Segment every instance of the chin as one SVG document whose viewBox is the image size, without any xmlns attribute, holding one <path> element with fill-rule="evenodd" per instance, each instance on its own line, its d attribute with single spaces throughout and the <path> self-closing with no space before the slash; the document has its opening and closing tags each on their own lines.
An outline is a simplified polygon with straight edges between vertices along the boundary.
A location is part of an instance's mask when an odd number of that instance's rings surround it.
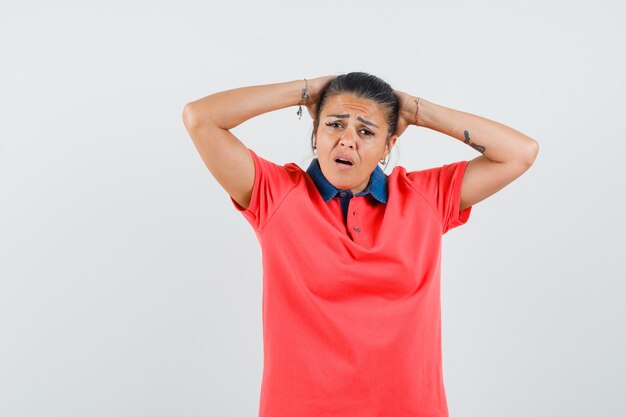
<svg viewBox="0 0 626 417">
<path fill-rule="evenodd" d="M 344 190 L 348 189 L 352 189 L 356 187 L 356 185 L 349 183 L 342 182 L 342 180 L 333 176 L 332 178 L 327 178 L 330 183 L 337 188 Z"/>
</svg>

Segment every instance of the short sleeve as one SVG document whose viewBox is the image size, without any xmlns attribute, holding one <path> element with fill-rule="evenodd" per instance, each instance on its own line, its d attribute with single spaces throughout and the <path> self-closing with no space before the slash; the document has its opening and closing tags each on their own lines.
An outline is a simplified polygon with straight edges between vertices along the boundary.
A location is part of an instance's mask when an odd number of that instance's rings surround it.
<svg viewBox="0 0 626 417">
<path fill-rule="evenodd" d="M 284 166 L 279 165 L 260 156 L 251 149 L 248 149 L 254 161 L 255 171 L 255 175 L 250 203 L 247 210 L 240 205 L 229 195 L 231 202 L 237 211 L 241 212 L 242 214 L 251 225 L 256 232 L 261 231 L 265 225 L 270 219 L 288 193 L 295 185 L 293 171 Z"/>
<path fill-rule="evenodd" d="M 442 235 L 450 230 L 466 223 L 470 216 L 472 206 L 466 207 L 462 212 L 460 209 L 461 189 L 464 175 L 466 168 L 470 161 L 464 160 L 434 168 L 418 171 L 409 172 L 408 175 L 414 188 L 425 196 L 437 210 L 442 226 Z"/>
</svg>

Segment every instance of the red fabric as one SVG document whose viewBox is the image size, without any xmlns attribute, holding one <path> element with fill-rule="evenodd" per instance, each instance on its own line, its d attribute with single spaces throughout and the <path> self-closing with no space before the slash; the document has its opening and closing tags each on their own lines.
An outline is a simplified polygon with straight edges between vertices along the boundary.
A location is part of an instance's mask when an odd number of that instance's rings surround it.
<svg viewBox="0 0 626 417">
<path fill-rule="evenodd" d="M 409 172 L 397 165 L 388 176 L 389 199 L 386 204 L 376 201 L 371 195 L 352 197 L 345 226 L 338 198 L 325 203 L 308 174 L 293 162 L 280 166 L 250 151 L 255 163 L 255 177 L 250 206 L 245 211 L 231 196 L 231 201 L 253 227 L 262 248 L 264 361 L 259 410 L 259 417 L 448 417 L 448 412 L 442 370 L 440 302 L 441 235 L 468 221 L 472 206 L 459 213 L 462 178 L 468 161 L 461 161 L 435 168 Z"/>
</svg>

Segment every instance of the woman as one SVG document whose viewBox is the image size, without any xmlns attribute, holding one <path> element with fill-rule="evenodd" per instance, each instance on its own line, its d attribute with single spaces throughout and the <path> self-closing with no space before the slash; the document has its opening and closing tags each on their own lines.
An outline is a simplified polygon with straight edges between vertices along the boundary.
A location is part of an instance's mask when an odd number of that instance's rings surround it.
<svg viewBox="0 0 626 417">
<path fill-rule="evenodd" d="M 263 260 L 263 295 L 264 363 L 260 402 L 260 417 L 345 416 L 448 416 L 448 410 L 442 374 L 440 303 L 440 255 L 442 234 L 468 221 L 472 206 L 490 196 L 523 174 L 533 163 L 539 150 L 537 142 L 513 129 L 493 121 L 432 103 L 391 88 L 386 82 L 368 73 L 355 73 L 247 87 L 220 92 L 185 105 L 183 121 L 206 166 L 230 196 L 232 202 L 252 226 L 261 244 Z M 231 134 L 230 129 L 259 114 L 304 103 L 313 119 L 312 147 L 316 155 L 305 172 L 295 163 L 279 165 L 259 156 Z M 399 165 L 387 176 L 381 168 L 400 135 L 410 124 L 440 131 L 473 147 L 482 154 L 470 161 L 460 161 L 430 169 L 410 171 Z"/>
</svg>

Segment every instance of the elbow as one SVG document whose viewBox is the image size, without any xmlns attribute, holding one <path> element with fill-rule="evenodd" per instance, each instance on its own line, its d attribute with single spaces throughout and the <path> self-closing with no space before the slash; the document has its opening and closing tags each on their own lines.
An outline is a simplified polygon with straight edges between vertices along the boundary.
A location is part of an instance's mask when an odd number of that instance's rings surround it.
<svg viewBox="0 0 626 417">
<path fill-rule="evenodd" d="M 182 116 L 183 123 L 188 130 L 196 129 L 203 126 L 210 125 L 217 125 L 217 124 L 211 115 L 214 113 L 211 107 L 205 102 L 193 101 L 186 104 L 183 109 Z"/>
<path fill-rule="evenodd" d="M 193 102 L 190 102 L 185 105 L 183 109 L 182 115 L 182 119 L 183 123 L 188 130 L 192 129 L 197 123 L 197 118 L 195 115 L 193 107 Z"/>
<path fill-rule="evenodd" d="M 536 140 L 532 139 L 531 138 L 529 142 L 528 149 L 526 159 L 527 164 L 530 166 L 534 163 L 537 157 L 539 150 L 539 144 Z"/>
</svg>

